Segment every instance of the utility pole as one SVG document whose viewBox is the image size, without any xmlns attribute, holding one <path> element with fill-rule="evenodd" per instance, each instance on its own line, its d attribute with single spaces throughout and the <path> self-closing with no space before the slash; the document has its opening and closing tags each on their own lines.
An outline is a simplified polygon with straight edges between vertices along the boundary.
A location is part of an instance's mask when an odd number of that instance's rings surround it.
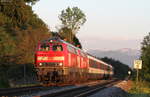
<svg viewBox="0 0 150 97">
<path fill-rule="evenodd" d="M 137 84 L 139 80 L 139 78 L 138 80 L 139 74 L 139 69 L 135 69 L 137 70 L 136 82 Z"/>
</svg>

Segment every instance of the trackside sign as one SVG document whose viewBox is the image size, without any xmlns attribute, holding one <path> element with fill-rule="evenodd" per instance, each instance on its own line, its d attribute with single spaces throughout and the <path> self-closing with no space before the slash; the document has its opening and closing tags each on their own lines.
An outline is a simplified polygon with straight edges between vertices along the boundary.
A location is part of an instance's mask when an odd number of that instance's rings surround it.
<svg viewBox="0 0 150 97">
<path fill-rule="evenodd" d="M 142 69 L 142 60 L 134 60 L 134 69 Z"/>
</svg>

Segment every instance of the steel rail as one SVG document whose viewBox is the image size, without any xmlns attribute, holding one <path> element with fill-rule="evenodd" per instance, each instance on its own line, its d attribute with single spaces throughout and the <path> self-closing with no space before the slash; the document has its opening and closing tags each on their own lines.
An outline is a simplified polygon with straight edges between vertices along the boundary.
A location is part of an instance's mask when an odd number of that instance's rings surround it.
<svg viewBox="0 0 150 97">
<path fill-rule="evenodd" d="M 94 93 L 98 91 L 111 86 L 121 81 L 119 80 L 115 80 L 101 84 L 97 84 L 92 86 L 87 86 L 87 85 L 76 88 L 65 90 L 61 91 L 48 94 L 40 96 L 38 97 L 85 97 Z"/>
<path fill-rule="evenodd" d="M 99 91 L 112 86 L 115 84 L 120 82 L 120 80 L 116 81 L 115 81 L 111 83 L 105 85 L 92 89 L 91 89 L 88 91 L 82 93 L 75 96 L 73 97 L 85 97 L 93 94 Z"/>
<path fill-rule="evenodd" d="M 25 87 L 11 88 L 0 89 L 0 96 L 17 96 L 19 94 L 26 93 L 24 92 L 29 92 L 29 93 L 33 91 L 40 90 L 44 87 L 41 86 L 40 85 L 36 86 L 33 86 Z"/>
</svg>

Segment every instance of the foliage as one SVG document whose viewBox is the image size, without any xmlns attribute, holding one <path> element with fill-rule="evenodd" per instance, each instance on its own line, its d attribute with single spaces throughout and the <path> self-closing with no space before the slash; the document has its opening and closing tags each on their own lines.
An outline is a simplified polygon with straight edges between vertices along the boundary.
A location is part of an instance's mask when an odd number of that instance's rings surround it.
<svg viewBox="0 0 150 97">
<path fill-rule="evenodd" d="M 117 61 L 111 58 L 103 57 L 105 58 L 102 58 L 100 59 L 107 63 L 112 65 L 114 68 L 114 76 L 118 78 L 124 78 L 128 76 L 128 71 L 130 70 L 131 72 L 131 69 L 129 68 L 130 67 L 124 64 L 119 61 Z"/>
<path fill-rule="evenodd" d="M 141 78 L 146 80 L 149 81 L 150 81 L 150 31 L 148 35 L 144 37 L 142 44 L 141 51 L 141 56 L 143 67 L 142 65 L 142 70 L 140 72 L 140 76 Z"/>
<path fill-rule="evenodd" d="M 2 57 L 2 55 L 10 55 L 14 53 L 15 51 L 14 50 L 15 46 L 14 41 L 10 35 L 6 32 L 5 31 L 1 26 L 0 29 L 0 49 L 1 53 L 0 51 L 0 57 Z"/>
<path fill-rule="evenodd" d="M 61 38 L 65 39 L 67 42 L 72 43 L 73 41 L 73 36 L 74 36 L 71 29 L 67 27 L 62 27 L 59 31 L 59 36 L 60 34 Z"/>
<path fill-rule="evenodd" d="M 59 33 L 58 33 L 61 38 L 66 41 L 72 44 L 77 47 L 81 48 L 82 50 L 82 48 L 81 44 L 79 40 L 72 32 L 72 30 L 66 27 L 64 27 L 60 29 Z"/>
<path fill-rule="evenodd" d="M 80 26 L 84 24 L 86 21 L 86 17 L 84 13 L 77 7 L 73 7 L 73 8 L 68 7 L 65 11 L 64 9 L 59 16 L 59 18 L 61 21 L 64 27 L 66 27 L 72 30 L 73 34 L 77 33 L 77 32 L 80 28 Z"/>
<path fill-rule="evenodd" d="M 150 97 L 150 83 L 145 81 L 141 81 L 137 83 L 134 81 L 132 85 L 132 88 L 128 91 L 131 95 L 131 97 Z"/>
<path fill-rule="evenodd" d="M 74 45 L 79 48 L 82 49 L 82 46 L 79 40 L 76 36 L 74 36 L 73 41 L 73 45 Z"/>
<path fill-rule="evenodd" d="M 38 1 L 40 0 L 24 0 L 25 2 L 30 3 L 33 5 L 34 4 Z"/>
<path fill-rule="evenodd" d="M 9 84 L 8 80 L 4 77 L 1 77 L 0 80 L 0 88 L 9 88 L 10 87 Z"/>
<path fill-rule="evenodd" d="M 34 61 L 34 53 L 36 49 L 36 44 L 37 46 L 38 41 L 42 40 L 51 36 L 51 35 L 47 26 L 32 10 L 32 8 L 30 4 L 35 4 L 35 3 L 40 0 L 10 0 L 10 2 L 0 2 L 0 52 L 1 50 L 0 55 L 0 80 L 2 80 L 0 83 L 7 83 L 14 78 L 15 79 L 19 79 L 23 77 L 23 73 L 19 73 L 23 71 L 22 66 L 24 66 L 24 64 L 28 64 L 26 65 L 27 67 L 29 63 L 32 66 L 29 66 L 29 73 L 27 73 L 28 76 L 34 71 L 30 68 L 32 68 Z M 10 86 L 8 85 L 4 85 L 5 87 Z"/>
<path fill-rule="evenodd" d="M 81 44 L 75 34 L 77 33 L 80 28 L 86 21 L 86 17 L 84 13 L 77 7 L 73 7 L 73 8 L 68 7 L 65 11 L 64 9 L 59 16 L 59 18 L 61 21 L 63 25 L 62 26 L 59 30 L 59 32 L 60 36 L 66 40 L 68 42 L 78 47 L 82 48 Z"/>
</svg>

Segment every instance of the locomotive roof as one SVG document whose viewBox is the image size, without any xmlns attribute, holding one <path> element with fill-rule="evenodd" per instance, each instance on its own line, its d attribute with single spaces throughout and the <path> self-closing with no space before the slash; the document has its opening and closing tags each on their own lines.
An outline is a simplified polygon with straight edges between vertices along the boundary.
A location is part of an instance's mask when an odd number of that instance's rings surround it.
<svg viewBox="0 0 150 97">
<path fill-rule="evenodd" d="M 58 37 L 54 37 L 46 39 L 40 42 L 44 43 L 47 42 L 52 42 L 50 41 L 54 40 L 58 42 L 62 42 L 62 40 Z"/>
<path fill-rule="evenodd" d="M 76 47 L 73 45 L 63 40 L 59 37 L 51 37 L 53 38 L 49 38 L 45 40 L 41 41 L 41 43 L 45 43 L 49 42 L 54 41 L 67 44 L 68 45 L 72 47 L 82 51 L 83 53 L 84 51 L 83 50 L 77 47 Z"/>
</svg>

